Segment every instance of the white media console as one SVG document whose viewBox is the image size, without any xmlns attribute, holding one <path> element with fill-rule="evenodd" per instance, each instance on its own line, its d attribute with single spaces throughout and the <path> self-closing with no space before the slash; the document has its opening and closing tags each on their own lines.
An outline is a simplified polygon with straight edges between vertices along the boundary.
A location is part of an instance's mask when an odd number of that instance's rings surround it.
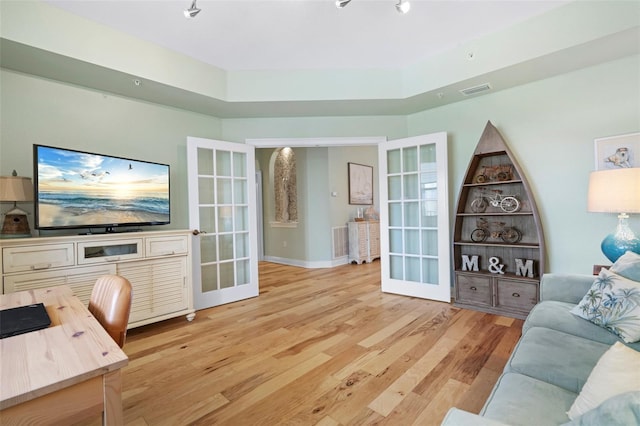
<svg viewBox="0 0 640 426">
<path fill-rule="evenodd" d="M 191 231 L 155 231 L 151 232 L 133 232 L 13 239 L 0 239 L 2 259 L 2 293 L 67 284 L 83 302 L 87 305 L 93 287 L 98 277 L 105 274 L 117 274 L 125 277 L 131 282 L 133 289 L 133 298 L 129 324 L 131 328 L 183 315 L 190 321 L 195 317 L 192 292 L 191 247 Z"/>
</svg>

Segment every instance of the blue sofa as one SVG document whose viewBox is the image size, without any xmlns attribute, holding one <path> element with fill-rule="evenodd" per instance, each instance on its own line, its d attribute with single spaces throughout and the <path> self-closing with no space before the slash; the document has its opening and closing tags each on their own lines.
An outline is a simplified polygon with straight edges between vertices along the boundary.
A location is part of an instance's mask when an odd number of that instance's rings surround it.
<svg viewBox="0 0 640 426">
<path fill-rule="evenodd" d="M 636 351 L 640 351 L 640 342 L 624 343 L 615 333 L 569 312 L 577 306 L 594 283 L 594 275 L 573 275 L 545 274 L 541 281 L 541 302 L 532 309 L 523 326 L 523 333 L 485 405 L 478 415 L 455 408 L 450 409 L 441 424 L 447 426 L 550 425 L 640 425 L 640 382 L 634 390 L 605 401 L 596 408 L 571 421 L 567 414 L 599 360 L 616 342 L 620 341 Z M 640 271 L 640 263 L 635 266 Z M 634 260 L 640 261 L 636 254 Z M 634 373 L 634 382 L 638 373 Z"/>
</svg>

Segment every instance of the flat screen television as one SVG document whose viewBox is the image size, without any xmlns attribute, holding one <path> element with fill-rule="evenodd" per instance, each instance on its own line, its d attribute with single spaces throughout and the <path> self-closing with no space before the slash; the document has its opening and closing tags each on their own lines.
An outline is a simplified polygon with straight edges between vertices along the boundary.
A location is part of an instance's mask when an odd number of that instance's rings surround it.
<svg viewBox="0 0 640 426">
<path fill-rule="evenodd" d="M 35 228 L 42 230 L 48 230 L 89 228 L 88 233 L 99 232 L 98 228 L 104 228 L 104 232 L 115 232 L 117 227 L 133 227 L 170 224 L 170 165 L 81 151 L 34 144 L 34 172 Z"/>
</svg>

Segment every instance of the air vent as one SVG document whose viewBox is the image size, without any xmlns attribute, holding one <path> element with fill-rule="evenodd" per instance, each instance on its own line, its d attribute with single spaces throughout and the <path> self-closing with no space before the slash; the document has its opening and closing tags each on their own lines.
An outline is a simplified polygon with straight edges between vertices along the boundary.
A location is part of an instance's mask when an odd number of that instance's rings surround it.
<svg viewBox="0 0 640 426">
<path fill-rule="evenodd" d="M 460 90 L 460 94 L 461 93 L 465 96 L 469 96 L 477 94 L 492 89 L 491 85 L 489 83 L 486 83 Z"/>
</svg>

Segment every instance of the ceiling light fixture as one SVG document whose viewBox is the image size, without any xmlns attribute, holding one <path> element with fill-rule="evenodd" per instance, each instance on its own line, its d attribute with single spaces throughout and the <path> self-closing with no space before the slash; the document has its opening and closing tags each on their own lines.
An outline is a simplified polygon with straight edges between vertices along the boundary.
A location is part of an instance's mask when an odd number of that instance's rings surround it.
<svg viewBox="0 0 640 426">
<path fill-rule="evenodd" d="M 404 14 L 408 12 L 410 10 L 411 6 L 409 0 L 398 0 L 398 3 L 396 4 L 396 8 L 399 13 Z M 336 0 L 335 3 L 336 8 L 341 9 L 347 6 L 352 0 Z"/>
<path fill-rule="evenodd" d="M 407 0 L 399 0 L 399 1 L 396 5 L 396 9 L 399 13 L 404 14 L 405 14 L 410 10 L 411 6 L 410 2 Z"/>
<path fill-rule="evenodd" d="M 189 9 L 184 10 L 184 14 L 186 18 L 193 18 L 202 10 L 196 7 L 196 0 L 193 0 Z"/>
</svg>

